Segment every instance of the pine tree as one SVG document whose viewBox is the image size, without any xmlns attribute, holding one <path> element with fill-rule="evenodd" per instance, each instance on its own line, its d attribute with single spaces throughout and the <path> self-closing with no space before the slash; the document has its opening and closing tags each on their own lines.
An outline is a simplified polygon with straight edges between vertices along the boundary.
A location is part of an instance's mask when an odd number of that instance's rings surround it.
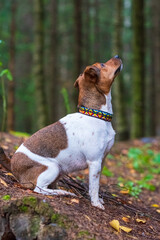
<svg viewBox="0 0 160 240">
<path fill-rule="evenodd" d="M 132 111 L 131 132 L 131 138 L 138 138 L 144 136 L 144 112 L 145 114 L 144 105 L 144 95 L 145 91 L 144 86 L 145 88 L 144 79 L 144 45 L 145 47 L 144 41 L 145 43 L 144 34 L 144 1 L 135 0 L 131 2 L 133 3 L 132 7 L 133 33 L 133 52 L 132 73 L 133 82 L 132 89 Z"/>
</svg>

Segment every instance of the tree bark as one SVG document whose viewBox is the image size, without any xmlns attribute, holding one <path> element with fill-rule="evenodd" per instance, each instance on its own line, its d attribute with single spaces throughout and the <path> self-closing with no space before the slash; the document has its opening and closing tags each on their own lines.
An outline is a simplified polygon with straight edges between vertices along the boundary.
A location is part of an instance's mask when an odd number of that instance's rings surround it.
<svg viewBox="0 0 160 240">
<path fill-rule="evenodd" d="M 152 123 L 154 127 L 154 135 L 156 135 L 160 136 L 160 102 L 159 98 L 160 94 L 160 13 L 160 5 L 158 0 L 152 0 L 152 69 L 152 75 L 153 73 L 152 82 L 153 89 L 152 92 L 152 114 L 151 112 L 152 120 L 153 120 Z"/>
<path fill-rule="evenodd" d="M 114 94 L 113 102 L 115 117 L 116 120 L 115 121 L 117 135 L 117 139 L 121 140 L 125 140 L 128 138 L 129 132 L 128 134 L 127 121 L 125 111 L 124 91 L 123 82 L 123 71 L 115 80 L 113 86 L 113 96 Z M 123 19 L 122 15 L 123 7 L 123 0 L 118 0 L 116 1 L 114 22 L 113 51 L 113 55 L 119 55 L 121 58 L 122 56 L 122 35 Z"/>
<path fill-rule="evenodd" d="M 96 62 L 100 61 L 100 45 L 99 47 L 100 41 L 100 33 L 99 18 L 99 0 L 94 0 L 94 8 L 95 12 L 94 25 L 94 58 L 95 60 L 93 61 L 98 61 Z"/>
<path fill-rule="evenodd" d="M 73 0 L 74 6 L 74 10 L 75 26 L 75 76 L 78 77 L 81 72 L 82 68 L 82 62 L 83 64 L 82 57 L 82 0 L 81 1 Z"/>
<path fill-rule="evenodd" d="M 89 63 L 90 65 L 91 57 L 91 40 L 90 42 L 91 34 L 91 28 L 90 23 L 91 19 L 90 14 L 90 0 L 85 0 L 84 9 L 85 14 L 84 15 L 84 49 L 85 53 L 84 56 L 85 56 L 84 60 L 84 64 L 86 67 Z"/>
<path fill-rule="evenodd" d="M 133 89 L 132 96 L 133 101 L 132 104 L 132 112 L 131 131 L 131 138 L 138 138 L 144 136 L 144 122 L 145 114 L 144 116 L 145 111 L 144 106 L 144 95 L 145 91 L 144 76 L 144 29 L 144 1 L 135 0 L 131 2 L 133 3 L 132 8 L 133 13 L 132 17 L 133 23 L 133 57 L 132 72 L 133 82 L 132 91 Z"/>
<path fill-rule="evenodd" d="M 44 31 L 43 27 L 44 15 L 44 11 L 43 0 L 34 0 L 34 42 L 33 63 L 33 76 L 35 84 L 35 92 L 37 111 L 37 122 L 38 128 L 41 128 L 47 125 L 48 121 L 47 110 L 46 98 L 45 89 L 44 66 L 44 53 L 43 49 L 44 45 Z"/>
<path fill-rule="evenodd" d="M 50 67 L 49 65 L 50 70 L 49 89 L 49 107 L 50 117 L 50 121 L 53 122 L 57 121 L 58 117 L 59 102 L 58 100 L 60 91 L 59 87 L 58 74 L 57 68 L 58 69 L 57 63 L 58 61 L 58 35 L 57 31 L 58 19 L 58 0 L 52 0 L 51 3 L 51 33 L 50 52 Z"/>
<path fill-rule="evenodd" d="M 14 110 L 15 100 L 15 42 L 16 24 L 16 11 L 17 5 L 16 0 L 12 0 L 11 5 L 11 27 L 10 25 L 11 34 L 9 48 L 9 53 L 10 57 L 9 62 L 9 68 L 12 74 L 13 78 L 13 80 L 12 81 L 8 81 L 8 99 L 7 116 L 7 130 L 10 131 L 14 129 L 15 114 Z"/>
</svg>

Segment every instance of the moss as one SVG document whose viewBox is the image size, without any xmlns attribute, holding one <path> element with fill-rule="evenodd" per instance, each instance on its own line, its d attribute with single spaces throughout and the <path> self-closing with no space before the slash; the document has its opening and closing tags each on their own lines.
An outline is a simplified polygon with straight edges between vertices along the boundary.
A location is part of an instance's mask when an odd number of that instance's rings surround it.
<svg viewBox="0 0 160 240">
<path fill-rule="evenodd" d="M 24 205 L 20 206 L 19 209 L 23 212 L 27 212 L 28 211 L 28 207 Z"/>
<path fill-rule="evenodd" d="M 76 238 L 77 239 L 90 240 L 95 240 L 95 239 L 93 236 L 91 239 L 91 233 L 86 230 L 83 230 L 79 231 L 79 232 Z"/>
<path fill-rule="evenodd" d="M 85 230 L 81 230 L 78 234 L 78 237 L 87 236 L 91 235 L 90 234 L 89 232 Z"/>
<path fill-rule="evenodd" d="M 38 214 L 43 215 L 50 217 L 51 217 L 52 213 L 52 210 L 49 204 L 45 202 L 41 201 L 40 200 L 37 204 L 36 203 L 35 210 Z"/>
<path fill-rule="evenodd" d="M 31 221 L 31 230 L 30 228 L 31 232 L 31 236 L 32 236 L 36 237 L 38 232 L 40 228 L 40 217 L 38 216 L 34 216 Z"/>
<path fill-rule="evenodd" d="M 22 199 L 24 205 L 27 205 L 33 208 L 35 208 L 37 204 L 37 199 L 36 198 L 31 196 L 32 197 L 24 197 L 23 200 Z"/>
<path fill-rule="evenodd" d="M 67 229 L 69 226 L 69 222 L 67 221 L 67 224 L 65 220 L 67 220 L 67 219 L 66 216 L 61 215 L 57 213 L 53 213 L 52 211 L 51 221 L 52 223 L 56 223 L 61 227 L 65 227 Z"/>
<path fill-rule="evenodd" d="M 51 220 L 52 224 L 53 223 L 57 222 L 59 218 L 59 214 L 55 213 L 53 215 L 52 213 Z"/>
</svg>

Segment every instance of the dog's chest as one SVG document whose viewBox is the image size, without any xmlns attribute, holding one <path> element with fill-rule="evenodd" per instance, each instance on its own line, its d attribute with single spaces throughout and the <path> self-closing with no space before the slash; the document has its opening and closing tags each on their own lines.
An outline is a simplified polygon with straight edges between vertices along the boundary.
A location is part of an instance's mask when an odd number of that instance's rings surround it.
<svg viewBox="0 0 160 240">
<path fill-rule="evenodd" d="M 81 158 L 85 161 L 89 159 L 93 160 L 105 155 L 109 152 L 114 142 L 114 139 L 115 133 L 112 127 L 111 123 L 98 119 L 80 114 L 81 113 L 74 113 L 76 114 L 72 114 L 68 115 L 60 120 L 60 121 L 64 126 L 66 130 L 68 141 L 68 147 L 66 150 L 71 153 L 72 152 L 76 155 L 78 159 Z"/>
</svg>

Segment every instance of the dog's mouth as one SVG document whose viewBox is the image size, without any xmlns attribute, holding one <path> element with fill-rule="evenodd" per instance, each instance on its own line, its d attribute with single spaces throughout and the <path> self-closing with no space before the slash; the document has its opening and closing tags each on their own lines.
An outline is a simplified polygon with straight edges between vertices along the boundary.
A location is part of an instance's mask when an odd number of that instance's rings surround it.
<svg viewBox="0 0 160 240">
<path fill-rule="evenodd" d="M 121 63 L 121 64 L 117 69 L 114 74 L 115 75 L 116 75 L 120 72 L 122 71 L 123 67 L 123 63 Z"/>
</svg>

